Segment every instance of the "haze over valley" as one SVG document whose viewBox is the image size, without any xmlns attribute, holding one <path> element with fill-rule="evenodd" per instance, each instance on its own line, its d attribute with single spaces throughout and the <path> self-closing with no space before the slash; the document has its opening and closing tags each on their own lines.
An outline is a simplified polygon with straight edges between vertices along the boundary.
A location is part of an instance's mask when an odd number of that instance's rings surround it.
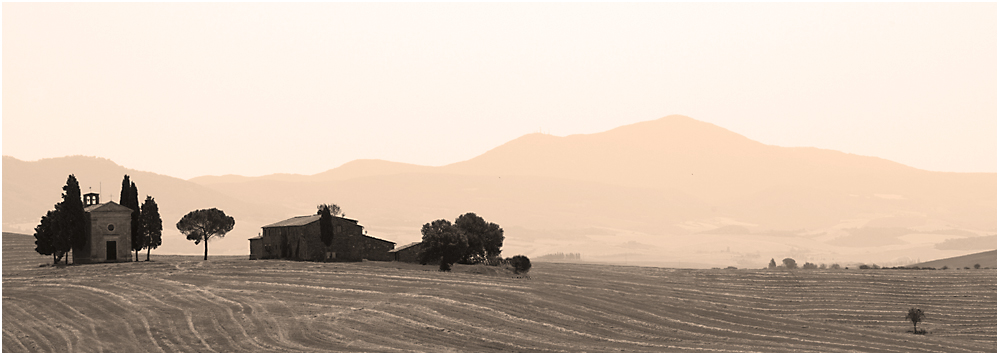
<svg viewBox="0 0 999 355">
<path fill-rule="evenodd" d="M 425 166 L 377 160 L 355 160 L 315 175 L 279 174 L 251 177 L 233 175 L 196 177 L 188 180 L 121 167 L 108 159 L 78 156 L 27 161 L 3 156 L 3 231 L 31 234 L 40 217 L 58 201 L 67 174 L 75 174 L 85 192 L 101 190 L 101 201 L 116 200 L 123 175 L 128 174 L 142 196 L 155 196 L 164 220 L 164 242 L 155 254 L 198 254 L 201 248 L 186 240 L 173 226 L 182 215 L 194 209 L 216 207 L 236 218 L 235 230 L 209 246 L 212 254 L 247 255 L 249 238 L 258 235 L 261 226 L 294 216 L 313 214 L 318 203 L 337 203 L 371 235 L 403 244 L 421 239 L 420 226 L 436 219 L 453 219 L 464 212 L 474 212 L 505 229 L 504 255 L 525 254 L 535 258 L 550 253 L 580 253 L 584 262 L 685 267 L 764 267 L 771 258 L 793 257 L 800 263 L 876 263 L 883 266 L 900 265 L 996 249 L 996 173 L 929 172 L 879 158 L 806 147 L 789 148 L 763 144 L 715 125 L 676 115 L 624 126 L 600 133 L 558 136 L 536 133 L 524 135 L 471 159 L 442 166 Z M 322 151 L 307 153 L 322 161 Z"/>
</svg>

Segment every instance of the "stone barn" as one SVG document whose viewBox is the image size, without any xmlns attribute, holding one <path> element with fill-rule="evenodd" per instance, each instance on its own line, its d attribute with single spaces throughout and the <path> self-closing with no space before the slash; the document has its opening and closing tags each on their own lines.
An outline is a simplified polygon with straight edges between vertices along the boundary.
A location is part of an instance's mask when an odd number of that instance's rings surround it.
<svg viewBox="0 0 999 355">
<path fill-rule="evenodd" d="M 78 264 L 112 262 L 124 262 L 131 261 L 131 219 L 132 209 L 120 205 L 114 202 L 100 203 L 98 193 L 89 193 L 84 195 L 84 209 L 86 216 L 86 242 L 82 248 L 73 248 L 73 262 Z"/>
<path fill-rule="evenodd" d="M 278 259 L 322 261 L 326 259 L 327 249 L 320 237 L 320 215 L 315 215 L 295 217 L 262 227 L 262 235 L 250 239 L 251 259 Z M 333 216 L 334 239 L 328 255 L 331 261 L 391 260 L 388 251 L 394 247 L 395 243 L 362 234 L 364 228 L 355 220 Z"/>
<path fill-rule="evenodd" d="M 413 242 L 394 249 L 388 252 L 392 255 L 392 260 L 395 261 L 415 263 L 419 263 L 418 254 L 422 247 L 422 242 Z"/>
</svg>

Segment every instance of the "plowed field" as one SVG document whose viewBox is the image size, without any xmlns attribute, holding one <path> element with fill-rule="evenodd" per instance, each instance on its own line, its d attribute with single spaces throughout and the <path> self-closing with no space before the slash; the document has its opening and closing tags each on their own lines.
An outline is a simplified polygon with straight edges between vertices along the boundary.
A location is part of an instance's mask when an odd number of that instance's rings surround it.
<svg viewBox="0 0 999 355">
<path fill-rule="evenodd" d="M 934 271 L 858 270 L 777 272 L 758 270 L 690 270 L 545 263 L 536 263 L 528 278 L 460 272 L 440 273 L 415 266 L 381 262 L 333 263 L 246 260 L 231 257 L 205 261 L 192 257 L 154 255 L 154 262 L 48 267 L 37 266 L 52 259 L 34 254 L 32 238 L 3 236 L 3 352 L 557 352 L 996 352 L 996 270 L 942 270 Z M 911 305 L 923 309 L 929 319 L 919 325 L 928 335 L 915 335 L 904 316 Z"/>
</svg>

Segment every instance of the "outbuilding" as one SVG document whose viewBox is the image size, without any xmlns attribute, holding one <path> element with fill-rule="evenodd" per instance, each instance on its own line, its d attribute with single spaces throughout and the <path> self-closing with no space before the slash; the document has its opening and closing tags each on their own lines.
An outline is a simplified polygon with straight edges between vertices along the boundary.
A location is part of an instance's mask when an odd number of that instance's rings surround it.
<svg viewBox="0 0 999 355">
<path fill-rule="evenodd" d="M 389 253 L 392 257 L 392 260 L 395 261 L 415 263 L 419 262 L 418 255 L 422 248 L 422 241 L 413 242 L 391 250 Z"/>
</svg>

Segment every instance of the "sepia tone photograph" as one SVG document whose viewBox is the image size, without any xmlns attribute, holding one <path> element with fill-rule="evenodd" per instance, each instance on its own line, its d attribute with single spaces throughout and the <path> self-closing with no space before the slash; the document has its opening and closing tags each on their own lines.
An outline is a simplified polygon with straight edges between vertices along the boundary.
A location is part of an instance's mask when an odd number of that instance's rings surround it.
<svg viewBox="0 0 999 355">
<path fill-rule="evenodd" d="M 39 3 L 2 4 L 2 351 L 8 353 L 203 353 L 556 353 L 996 353 L 997 345 L 997 3 L 575 3 L 571 2 Z"/>
</svg>

